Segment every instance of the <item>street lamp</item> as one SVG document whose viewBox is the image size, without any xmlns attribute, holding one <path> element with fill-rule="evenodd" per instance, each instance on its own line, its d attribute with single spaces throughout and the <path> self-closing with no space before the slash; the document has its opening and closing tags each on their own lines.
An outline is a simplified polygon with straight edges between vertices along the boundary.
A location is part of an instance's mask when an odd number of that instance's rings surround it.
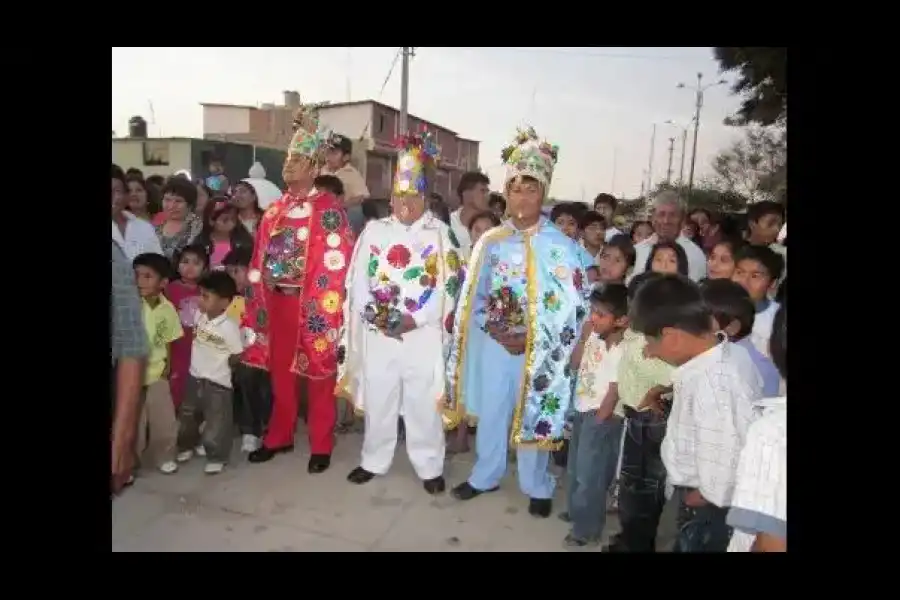
<svg viewBox="0 0 900 600">
<path fill-rule="evenodd" d="M 702 73 L 697 73 L 697 82 L 696 87 L 688 86 L 683 83 L 676 84 L 678 89 L 689 89 L 694 91 L 696 95 L 695 106 L 693 147 L 690 166 L 688 188 L 688 197 L 692 193 L 697 147 L 700 117 L 700 113 L 703 103 L 704 92 L 710 88 L 719 85 L 723 85 L 727 83 L 724 79 L 702 86 Z"/>
<path fill-rule="evenodd" d="M 686 144 L 688 132 L 688 128 L 693 121 L 693 119 L 686 125 L 682 125 L 672 120 L 665 121 L 665 123 L 675 127 L 681 131 L 681 143 L 680 166 L 678 188 L 684 188 L 684 174 L 686 150 Z"/>
<path fill-rule="evenodd" d="M 648 196 L 652 191 L 653 163 L 655 148 L 655 142 L 657 123 L 653 123 L 650 147 L 649 160 L 647 172 L 647 184 L 646 188 Z"/>
</svg>

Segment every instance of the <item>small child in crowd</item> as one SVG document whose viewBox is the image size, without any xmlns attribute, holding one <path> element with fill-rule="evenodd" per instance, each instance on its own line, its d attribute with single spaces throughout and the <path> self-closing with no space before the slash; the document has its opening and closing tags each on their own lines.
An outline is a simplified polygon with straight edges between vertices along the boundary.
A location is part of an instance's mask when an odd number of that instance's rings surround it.
<svg viewBox="0 0 900 600">
<path fill-rule="evenodd" d="M 137 255 L 133 262 L 137 287 L 142 300 L 143 321 L 150 347 L 146 366 L 142 391 L 143 401 L 139 420 L 136 451 L 138 462 L 147 451 L 155 465 L 162 473 L 169 474 L 176 472 L 175 451 L 177 431 L 177 421 L 167 378 L 170 366 L 170 344 L 183 336 L 182 327 L 175 307 L 162 293 L 171 277 L 172 264 L 164 255 L 152 253 Z"/>
<path fill-rule="evenodd" d="M 579 219 L 581 215 L 581 211 L 577 208 L 573 206 L 573 203 L 566 202 L 557 204 L 551 209 L 550 219 L 564 234 L 572 239 L 577 241 L 580 235 L 579 224 Z"/>
<path fill-rule="evenodd" d="M 781 256 L 766 246 L 748 245 L 741 249 L 735 257 L 735 270 L 732 280 L 742 286 L 749 294 L 755 305 L 756 311 L 751 340 L 758 350 L 767 356 L 773 321 L 779 305 L 769 297 L 774 294 L 784 266 L 784 261 Z"/>
<path fill-rule="evenodd" d="M 723 239 L 714 245 L 709 254 L 707 262 L 708 270 L 708 279 L 712 280 L 719 279 L 731 279 L 734 273 L 735 267 L 735 256 L 742 246 L 741 240 L 733 239 Z"/>
<path fill-rule="evenodd" d="M 240 325 L 243 319 L 246 308 L 246 302 L 244 296 L 250 289 L 250 285 L 247 276 L 252 255 L 252 248 L 240 247 L 229 252 L 222 261 L 222 267 L 235 282 L 238 292 L 226 311 L 227 316 Z"/>
<path fill-rule="evenodd" d="M 582 218 L 580 222 L 581 238 L 581 243 L 585 250 L 598 261 L 606 240 L 607 223 L 605 217 L 596 212 L 588 211 Z"/>
<path fill-rule="evenodd" d="M 787 449 L 786 396 L 775 398 L 768 398 L 758 403 L 763 414 L 750 425 L 738 465 L 735 489 L 726 523 L 735 529 L 727 551 L 786 552 L 787 522 Z M 787 350 L 787 306 L 782 305 L 775 317 L 770 345 L 770 353 L 781 377 L 787 380 L 786 354 Z"/>
<path fill-rule="evenodd" d="M 224 167 L 220 158 L 214 157 L 210 159 L 208 166 L 209 175 L 203 181 L 204 185 L 210 190 L 217 193 L 226 193 L 229 188 L 229 182 L 227 178 L 224 174 Z"/>
<path fill-rule="evenodd" d="M 493 228 L 501 225 L 501 221 L 495 212 L 488 210 L 476 214 L 470 219 L 468 227 L 471 243 L 473 247 L 484 233 Z M 474 433 L 475 427 L 468 427 L 464 423 L 448 433 L 448 453 L 465 453 L 469 451 L 469 435 Z M 451 312 L 445 322 L 445 327 L 448 333 L 452 333 L 455 312 Z M 465 277 L 464 266 L 461 271 Z"/>
<path fill-rule="evenodd" d="M 655 552 L 659 521 L 665 502 L 665 489 L 666 475 L 660 454 L 660 445 L 665 434 L 668 404 L 663 401 L 664 394 L 670 392 L 672 367 L 659 359 L 645 356 L 646 338 L 629 327 L 623 335 L 617 381 L 618 392 L 626 420 L 621 449 L 621 466 L 618 497 L 620 531 L 607 548 L 607 552 Z M 628 285 L 629 306 L 639 289 L 648 282 L 663 277 L 659 274 L 647 271 L 634 277 Z"/>
<path fill-rule="evenodd" d="M 658 242 L 653 246 L 647 260 L 644 270 L 664 274 L 680 274 L 686 276 L 688 275 L 688 259 L 685 251 L 677 242 Z"/>
<path fill-rule="evenodd" d="M 165 289 L 166 296 L 176 308 L 182 325 L 183 336 L 172 343 L 169 381 L 172 398 L 176 409 L 181 405 L 184 395 L 184 390 L 190 366 L 191 354 L 196 316 L 199 303 L 200 293 L 197 283 L 207 270 L 208 256 L 204 247 L 199 245 L 189 245 L 182 250 L 177 257 L 177 268 L 179 279 L 171 282 Z"/>
<path fill-rule="evenodd" d="M 700 285 L 704 301 L 712 312 L 718 329 L 725 332 L 731 342 L 746 349 L 763 379 L 763 396 L 774 397 L 778 395 L 780 384 L 779 374 L 773 362 L 753 345 L 749 337 L 753 327 L 755 312 L 754 305 L 745 289 L 730 280 L 705 280 Z"/>
<path fill-rule="evenodd" d="M 602 290 L 594 290 L 590 299 L 592 312 L 571 358 L 571 367 L 579 372 L 574 400 L 576 411 L 568 454 L 567 475 L 567 496 L 568 510 L 560 517 L 572 523 L 571 531 L 564 540 L 568 547 L 580 547 L 599 544 L 605 526 L 607 494 L 615 476 L 623 424 L 623 411 L 618 405 L 619 398 L 617 387 L 618 370 L 621 358 L 621 340 L 628 324 L 627 288 L 622 284 L 609 284 Z"/>
<path fill-rule="evenodd" d="M 253 248 L 253 237 L 238 220 L 238 209 L 223 196 L 214 197 L 207 205 L 203 214 L 203 229 L 194 241 L 194 244 L 203 246 L 209 258 L 209 268 L 214 271 L 223 269 L 222 261 L 227 254 L 236 248 Z"/>
<path fill-rule="evenodd" d="M 630 275 L 635 263 L 636 252 L 628 236 L 624 234 L 620 234 L 613 237 L 605 245 L 598 259 L 598 280 L 602 285 L 615 284 L 624 284 Z"/>
<path fill-rule="evenodd" d="M 238 364 L 243 348 L 239 326 L 224 313 L 238 291 L 235 282 L 226 272 L 213 272 L 204 276 L 198 283 L 201 295 L 195 335 L 192 348 L 190 370 L 185 397 L 179 416 L 178 447 L 177 462 L 185 462 L 191 459 L 195 449 L 201 441 L 207 461 L 203 472 L 210 474 L 221 473 L 231 454 L 233 424 L 232 369 Z M 200 423 L 205 423 L 201 437 Z"/>
<path fill-rule="evenodd" d="M 645 353 L 677 367 L 672 374 L 674 397 L 661 452 L 669 483 L 674 486 L 679 500 L 678 532 L 674 552 L 725 552 L 731 533 L 725 519 L 733 494 L 739 455 L 753 414 L 753 403 L 761 397 L 762 379 L 746 350 L 732 344 L 716 330 L 712 313 L 704 301 L 700 288 L 686 277 L 679 275 L 668 275 L 646 282 L 637 292 L 630 313 L 633 328 L 647 338 Z"/>
<path fill-rule="evenodd" d="M 647 239 L 652 236 L 654 232 L 652 224 L 648 221 L 635 221 L 631 230 L 631 237 L 633 244 L 637 244 Z"/>
<path fill-rule="evenodd" d="M 472 245 L 473 247 L 479 238 L 488 230 L 501 225 L 501 220 L 493 211 L 484 211 L 474 215 L 469 222 L 468 228 Z"/>
<path fill-rule="evenodd" d="M 242 438 L 241 451 L 247 453 L 255 451 L 260 447 L 265 428 L 270 416 L 272 404 L 271 382 L 267 371 L 251 367 L 240 361 L 233 369 L 234 412 Z M 251 251 L 244 249 L 237 249 L 228 254 L 223 262 L 227 273 L 231 276 L 235 283 L 237 292 L 226 313 L 232 319 L 240 325 L 244 316 L 247 297 L 252 297 L 252 289 L 247 278 L 247 274 L 251 258 Z M 246 340 L 242 340 L 244 346 L 249 345 Z"/>
<path fill-rule="evenodd" d="M 343 182 L 337 177 L 333 175 L 319 175 L 314 180 L 313 185 L 316 189 L 330 192 L 332 194 L 339 199 L 343 199 L 345 191 L 344 189 Z"/>
</svg>

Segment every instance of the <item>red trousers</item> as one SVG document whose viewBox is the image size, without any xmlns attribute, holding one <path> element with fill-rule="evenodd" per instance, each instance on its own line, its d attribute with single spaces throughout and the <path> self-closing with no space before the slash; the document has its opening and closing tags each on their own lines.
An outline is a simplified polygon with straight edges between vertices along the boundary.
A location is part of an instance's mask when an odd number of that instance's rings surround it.
<svg viewBox="0 0 900 600">
<path fill-rule="evenodd" d="M 273 397 L 272 411 L 263 443 L 266 448 L 276 449 L 293 444 L 298 413 L 299 393 L 299 376 L 291 368 L 297 349 L 301 295 L 288 295 L 275 291 L 267 294 L 269 325 L 269 368 Z M 307 419 L 310 450 L 312 454 L 331 454 L 334 443 L 334 430 L 337 415 L 335 394 L 336 374 L 322 379 L 306 379 L 308 408 Z M 312 349 L 304 349 L 310 355 Z"/>
</svg>

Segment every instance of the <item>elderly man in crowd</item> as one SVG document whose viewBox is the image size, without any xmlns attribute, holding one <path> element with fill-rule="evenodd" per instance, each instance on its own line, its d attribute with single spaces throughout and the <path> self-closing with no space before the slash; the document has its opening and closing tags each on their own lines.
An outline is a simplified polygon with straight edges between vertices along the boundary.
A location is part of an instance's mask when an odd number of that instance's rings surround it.
<svg viewBox="0 0 900 600">
<path fill-rule="evenodd" d="M 112 491 L 117 492 L 133 480 L 131 474 L 134 458 L 134 447 L 138 416 L 140 412 L 140 395 L 143 376 L 144 362 L 148 353 L 148 343 L 142 319 L 142 306 L 134 280 L 134 275 L 131 263 L 118 243 L 112 240 L 111 259 L 112 280 L 110 304 L 112 415 L 112 463 L 111 467 Z"/>
<path fill-rule="evenodd" d="M 699 281 L 707 276 L 707 260 L 701 248 L 687 237 L 681 235 L 682 227 L 685 217 L 685 209 L 683 201 L 674 191 L 663 191 L 653 201 L 653 209 L 651 220 L 654 230 L 654 234 L 635 246 L 636 257 L 633 276 L 644 271 L 653 246 L 659 242 L 668 241 L 673 241 L 681 246 L 687 255 L 688 263 L 688 275 L 694 282 Z"/>
</svg>

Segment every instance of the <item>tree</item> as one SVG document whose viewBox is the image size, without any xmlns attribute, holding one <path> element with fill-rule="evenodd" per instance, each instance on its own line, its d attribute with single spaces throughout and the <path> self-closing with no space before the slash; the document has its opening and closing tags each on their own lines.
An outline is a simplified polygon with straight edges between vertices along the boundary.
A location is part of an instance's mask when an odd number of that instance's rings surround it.
<svg viewBox="0 0 900 600">
<path fill-rule="evenodd" d="M 739 76 L 732 87 L 732 93 L 742 95 L 744 99 L 735 116 L 726 120 L 726 124 L 743 125 L 754 123 L 765 126 L 783 123 L 786 118 L 787 86 L 786 61 L 787 48 L 783 47 L 715 47 L 714 52 L 722 73 L 733 72 Z"/>
<path fill-rule="evenodd" d="M 771 200 L 784 201 L 786 196 L 787 146 L 786 133 L 784 128 L 751 126 L 746 128 L 744 138 L 735 142 L 727 149 L 718 154 L 713 161 L 714 176 L 711 183 L 721 191 L 739 194 L 752 202 L 763 200 Z"/>
</svg>

